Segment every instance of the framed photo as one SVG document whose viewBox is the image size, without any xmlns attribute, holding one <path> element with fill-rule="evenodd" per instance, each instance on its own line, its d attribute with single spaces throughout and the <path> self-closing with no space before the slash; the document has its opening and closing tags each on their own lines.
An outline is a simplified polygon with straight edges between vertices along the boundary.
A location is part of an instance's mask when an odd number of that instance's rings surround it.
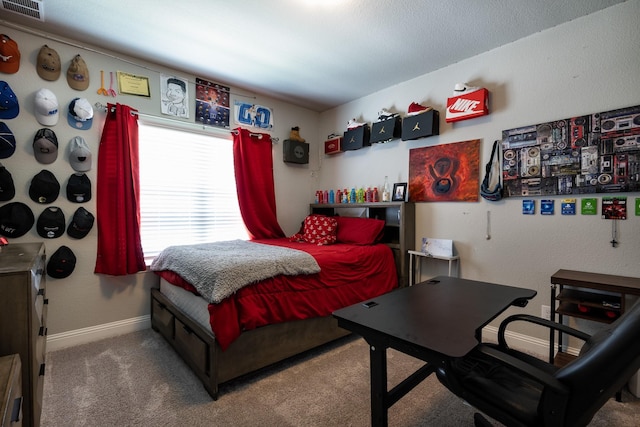
<svg viewBox="0 0 640 427">
<path fill-rule="evenodd" d="M 392 201 L 405 201 L 407 196 L 407 183 L 395 183 L 393 188 Z"/>
</svg>

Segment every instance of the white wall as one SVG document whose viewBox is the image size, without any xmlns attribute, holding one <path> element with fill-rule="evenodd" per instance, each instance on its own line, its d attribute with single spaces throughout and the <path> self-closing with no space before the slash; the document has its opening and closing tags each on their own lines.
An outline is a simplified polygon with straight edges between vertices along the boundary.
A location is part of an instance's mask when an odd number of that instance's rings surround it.
<svg viewBox="0 0 640 427">
<path fill-rule="evenodd" d="M 381 185 L 386 174 L 394 182 L 407 182 L 409 149 L 481 138 L 481 179 L 494 141 L 501 138 L 501 130 L 640 104 L 640 1 L 630 1 L 551 29 L 370 95 L 323 113 L 320 126 L 322 138 L 335 131 L 345 131 L 348 119 L 355 117 L 370 123 L 377 119 L 377 112 L 384 107 L 404 114 L 411 101 L 429 105 L 440 111 L 440 135 L 413 141 L 395 141 L 333 156 L 319 155 L 317 188 L 351 187 L 355 185 Z M 461 256 L 461 277 L 537 289 L 538 295 L 525 310 L 540 315 L 540 305 L 549 304 L 551 275 L 560 268 L 640 277 L 640 217 L 635 215 L 631 206 L 640 193 L 627 193 L 631 205 L 628 220 L 619 222 L 619 247 L 610 246 L 612 222 L 596 216 L 562 216 L 522 215 L 522 197 L 511 198 L 498 202 L 489 202 L 483 199 L 477 202 L 417 203 L 416 208 L 416 245 L 424 237 L 453 239 Z M 490 90 L 490 115 L 452 124 L 444 123 L 446 101 L 458 81 Z M 491 240 L 485 239 L 488 213 L 491 219 Z M 430 52 L 416 52 L 426 56 Z"/>
<path fill-rule="evenodd" d="M 32 177 L 43 168 L 52 171 L 61 184 L 61 195 L 52 205 L 62 208 L 68 223 L 79 204 L 68 202 L 65 193 L 66 180 L 73 172 L 68 161 L 67 143 L 75 135 L 82 135 L 89 145 L 93 155 L 93 168 L 88 174 L 93 186 L 93 199 L 81 205 L 96 214 L 95 198 L 96 194 L 98 145 L 105 116 L 103 112 L 96 111 L 92 128 L 87 131 L 74 130 L 66 122 L 66 112 L 70 101 L 77 96 L 87 98 L 93 106 L 94 102 L 127 104 L 144 114 L 162 117 L 160 110 L 160 74 L 177 75 L 191 82 L 189 92 L 191 106 L 190 119 L 184 122 L 194 127 L 195 76 L 225 84 L 209 76 L 188 75 L 90 46 L 77 47 L 79 43 L 72 40 L 49 36 L 27 28 L 0 25 L 0 33 L 7 34 L 18 43 L 22 58 L 19 71 L 14 74 L 0 74 L 0 80 L 7 81 L 17 96 L 20 104 L 20 113 L 17 118 L 4 120 L 15 135 L 18 147 L 13 156 L 0 161 L 11 173 L 16 185 L 16 196 L 12 201 L 24 202 L 31 207 L 36 218 L 46 206 L 35 203 L 28 197 L 28 188 Z M 120 321 L 148 317 L 150 301 L 149 290 L 159 282 L 156 275 L 149 272 L 121 277 L 94 274 L 97 232 L 96 226 L 85 239 L 77 240 L 64 236 L 54 239 L 44 239 L 38 235 L 34 226 L 25 236 L 9 240 L 13 243 L 45 240 L 46 250 L 49 257 L 60 245 L 67 245 L 75 252 L 78 262 L 72 275 L 64 279 L 48 278 L 47 295 L 49 300 L 48 321 L 48 336 L 66 336 L 69 331 L 87 331 L 94 335 L 96 325 L 114 325 L 113 330 L 124 330 Z M 241 89 L 231 88 L 231 106 L 237 98 L 273 108 L 275 125 L 271 135 L 280 141 L 273 145 L 274 170 L 279 221 L 286 233 L 293 234 L 308 211 L 309 185 L 299 185 L 309 180 L 309 165 L 289 165 L 282 162 L 283 139 L 288 138 L 291 127 L 300 126 L 302 136 L 313 142 L 313 136 L 318 134 L 318 113 L 250 93 Z M 35 160 L 32 149 L 33 136 L 42 126 L 35 120 L 33 100 L 36 92 L 43 87 L 52 90 L 56 95 L 60 105 L 60 120 L 53 128 L 60 145 L 58 159 L 50 165 L 42 165 Z M 100 70 L 106 71 L 105 85 L 109 86 L 109 71 L 122 71 L 150 78 L 151 98 L 120 94 L 115 98 L 108 98 L 95 93 L 100 86 Z M 38 52 L 43 44 L 56 49 L 63 64 L 61 77 L 55 82 L 45 81 L 37 75 L 35 67 Z M 87 91 L 77 91 L 70 88 L 66 81 L 66 70 L 71 59 L 79 52 L 89 67 L 91 83 Z M 230 132 L 218 132 L 211 130 L 212 134 L 230 138 Z M 238 127 L 231 119 L 231 128 Z"/>
<path fill-rule="evenodd" d="M 303 219 L 316 189 L 360 185 L 381 185 L 386 174 L 392 182 L 407 181 L 409 148 L 482 138 L 482 165 L 487 161 L 493 140 L 499 138 L 503 129 L 599 111 L 640 104 L 640 31 L 638 24 L 640 1 L 633 0 L 406 82 L 320 114 L 232 88 L 231 103 L 239 94 L 274 109 L 275 125 L 272 135 L 281 141 L 273 147 L 278 218 L 287 235 L 294 233 Z M 522 217 L 520 197 L 493 203 L 418 203 L 416 241 L 424 236 L 454 239 L 462 257 L 461 272 L 463 277 L 534 288 L 540 293 L 527 310 L 539 315 L 541 304 L 548 304 L 550 274 L 561 268 L 639 276 L 640 230 L 638 216 L 619 223 L 619 248 L 610 247 L 610 223 L 593 216 Z M 43 167 L 34 160 L 31 149 L 32 137 L 40 127 L 33 115 L 33 95 L 42 86 L 55 92 L 63 109 L 76 96 L 86 97 L 92 102 L 108 100 L 95 94 L 99 86 L 99 71 L 123 71 L 150 77 L 152 99 L 120 95 L 114 100 L 137 108 L 140 112 L 159 116 L 159 73 L 175 74 L 173 71 L 126 57 L 114 57 L 52 40 L 43 35 L 0 25 L 0 31 L 17 40 L 22 54 L 21 70 L 15 75 L 0 74 L 0 80 L 7 80 L 19 97 L 21 109 L 20 117 L 6 121 L 20 143 L 14 156 L 1 162 L 10 169 L 18 186 L 15 201 L 26 202 L 37 216 L 42 209 L 27 197 L 29 179 Z M 58 335 L 149 315 L 149 288 L 158 283 L 154 274 L 144 273 L 118 278 L 94 275 L 96 228 L 84 239 L 77 241 L 66 236 L 46 241 L 48 254 L 64 243 L 73 249 L 80 260 L 73 275 L 66 279 L 48 279 L 49 335 Z M 348 118 L 357 117 L 372 123 L 377 117 L 377 111 L 384 107 L 404 113 L 412 101 L 434 106 L 444 115 L 445 102 L 455 83 L 463 81 L 491 90 L 491 115 L 450 125 L 441 118 L 441 135 L 411 142 L 396 141 L 330 157 L 322 153 L 324 138 L 332 132 L 344 132 Z M 38 50 L 45 43 L 59 51 L 65 67 L 74 55 L 80 52 L 90 68 L 92 83 L 85 93 L 68 88 L 64 76 L 54 83 L 40 79 L 34 70 Z M 282 163 L 282 144 L 292 126 L 300 126 L 302 135 L 312 144 L 310 165 L 289 165 Z M 92 130 L 84 134 L 96 158 L 103 116 L 98 112 Z M 73 172 L 62 152 L 50 169 L 62 181 Z M 62 118 L 54 128 L 63 149 L 75 133 Z M 77 208 L 62 196 L 57 203 L 68 216 Z M 15 242 L 40 241 L 35 229 Z M 487 211 L 491 211 L 491 240 L 485 240 Z M 84 206 L 95 213 L 95 199 Z M 95 189 L 96 167 L 89 174 Z M 192 82 L 196 76 L 176 73 Z M 215 81 L 215 76 L 197 76 Z M 189 88 L 193 103 L 194 86 Z M 632 200 L 640 194 L 628 194 Z"/>
</svg>

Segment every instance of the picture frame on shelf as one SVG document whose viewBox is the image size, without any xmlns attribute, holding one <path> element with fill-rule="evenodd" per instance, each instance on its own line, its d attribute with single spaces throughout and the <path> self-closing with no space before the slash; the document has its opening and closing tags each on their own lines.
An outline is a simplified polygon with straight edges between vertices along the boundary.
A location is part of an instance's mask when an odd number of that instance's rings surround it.
<svg viewBox="0 0 640 427">
<path fill-rule="evenodd" d="M 407 184 L 406 182 L 404 183 L 394 183 L 392 197 L 392 201 L 406 201 L 407 195 Z"/>
</svg>

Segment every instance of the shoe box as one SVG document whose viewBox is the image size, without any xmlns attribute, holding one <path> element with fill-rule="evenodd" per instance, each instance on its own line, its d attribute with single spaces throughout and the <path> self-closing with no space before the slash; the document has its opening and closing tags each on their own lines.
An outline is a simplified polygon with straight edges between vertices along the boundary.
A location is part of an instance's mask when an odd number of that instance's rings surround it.
<svg viewBox="0 0 640 427">
<path fill-rule="evenodd" d="M 427 137 L 439 134 L 439 111 L 432 109 L 428 111 L 405 117 L 402 120 L 402 126 L 401 139 L 404 141 Z"/>
<path fill-rule="evenodd" d="M 342 147 L 343 151 L 353 150 L 357 150 L 371 145 L 370 136 L 370 128 L 368 124 L 363 124 L 363 125 L 347 130 L 344 134 Z"/>
<path fill-rule="evenodd" d="M 334 154 L 342 152 L 342 142 L 343 138 L 340 136 L 330 136 L 324 143 L 324 154 Z"/>
<path fill-rule="evenodd" d="M 401 134 L 401 117 L 398 115 L 372 123 L 370 142 L 373 143 L 384 143 L 394 139 L 400 138 Z"/>
<path fill-rule="evenodd" d="M 283 146 L 283 161 L 287 163 L 308 164 L 309 162 L 309 144 L 305 142 L 298 141 L 289 139 L 285 139 Z"/>
</svg>

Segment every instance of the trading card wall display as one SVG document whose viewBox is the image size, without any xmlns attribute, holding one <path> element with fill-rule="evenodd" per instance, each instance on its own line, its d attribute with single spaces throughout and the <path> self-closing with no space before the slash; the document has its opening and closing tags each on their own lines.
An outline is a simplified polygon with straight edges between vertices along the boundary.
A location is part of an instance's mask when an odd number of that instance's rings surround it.
<svg viewBox="0 0 640 427">
<path fill-rule="evenodd" d="M 503 166 L 503 178 L 506 197 L 524 196 L 631 192 L 640 191 L 640 105 L 506 130 L 502 130 Z"/>
</svg>

